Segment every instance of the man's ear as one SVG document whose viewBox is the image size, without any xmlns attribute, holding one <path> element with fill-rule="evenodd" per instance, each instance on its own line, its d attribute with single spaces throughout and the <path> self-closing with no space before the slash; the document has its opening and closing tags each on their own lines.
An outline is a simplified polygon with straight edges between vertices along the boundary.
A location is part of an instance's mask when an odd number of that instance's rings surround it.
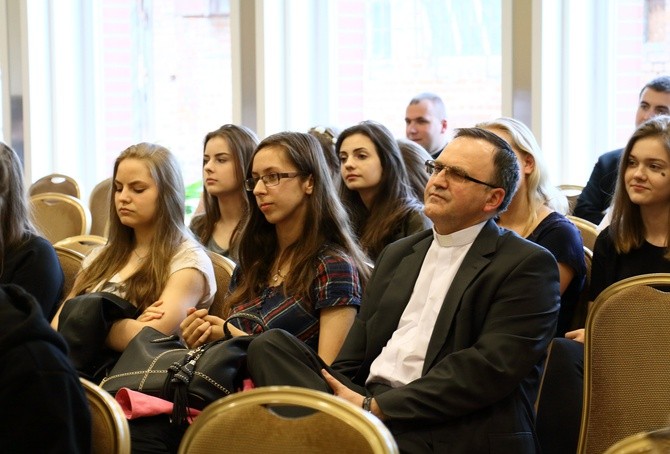
<svg viewBox="0 0 670 454">
<path fill-rule="evenodd" d="M 505 190 L 502 188 L 492 188 L 488 193 L 486 201 L 484 207 L 484 212 L 489 213 L 496 212 L 502 203 L 505 196 Z"/>
<path fill-rule="evenodd" d="M 446 119 L 443 119 L 441 122 L 441 133 L 445 133 L 447 130 L 448 123 Z"/>
</svg>

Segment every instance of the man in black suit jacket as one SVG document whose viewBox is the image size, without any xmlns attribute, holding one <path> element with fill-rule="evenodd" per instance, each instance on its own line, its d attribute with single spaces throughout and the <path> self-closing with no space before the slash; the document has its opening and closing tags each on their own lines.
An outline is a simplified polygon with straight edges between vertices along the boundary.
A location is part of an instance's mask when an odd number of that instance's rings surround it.
<svg viewBox="0 0 670 454">
<path fill-rule="evenodd" d="M 597 225 L 602 221 L 605 212 L 610 205 L 614 193 L 619 164 L 623 149 L 617 149 L 601 155 L 594 166 L 592 173 L 575 206 L 573 214 L 581 218 L 588 220 Z M 661 76 L 647 83 L 642 89 L 639 96 L 639 102 L 635 119 L 636 128 L 649 119 L 659 115 L 670 115 L 670 76 Z"/>
<path fill-rule="evenodd" d="M 434 164 L 425 194 L 425 211 L 434 223 L 434 230 L 425 231 L 393 243 L 382 252 L 364 294 L 359 313 L 335 362 L 329 368 L 311 350 L 283 331 L 272 330 L 256 338 L 249 347 L 248 366 L 255 385 L 298 385 L 331 392 L 373 413 L 388 424 L 402 452 L 475 453 L 536 453 L 538 448 L 533 426 L 534 404 L 543 356 L 554 333 L 560 301 L 558 267 L 551 253 L 497 226 L 493 218 L 507 207 L 518 183 L 519 169 L 515 155 L 505 141 L 482 129 L 460 129 Z"/>
</svg>

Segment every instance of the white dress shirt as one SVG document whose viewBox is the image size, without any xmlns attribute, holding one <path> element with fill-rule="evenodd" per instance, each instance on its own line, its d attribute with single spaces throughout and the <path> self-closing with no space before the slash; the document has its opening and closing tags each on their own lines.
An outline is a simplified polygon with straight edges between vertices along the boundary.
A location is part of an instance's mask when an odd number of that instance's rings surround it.
<svg viewBox="0 0 670 454">
<path fill-rule="evenodd" d="M 449 235 L 441 235 L 434 231 L 434 238 L 425 257 L 408 303 L 399 321 L 398 327 L 380 354 L 372 363 L 366 383 L 383 383 L 395 388 L 407 384 L 421 376 L 428 345 L 434 328 L 435 322 L 444 302 L 448 290 L 465 256 L 486 222 L 481 223 Z"/>
</svg>

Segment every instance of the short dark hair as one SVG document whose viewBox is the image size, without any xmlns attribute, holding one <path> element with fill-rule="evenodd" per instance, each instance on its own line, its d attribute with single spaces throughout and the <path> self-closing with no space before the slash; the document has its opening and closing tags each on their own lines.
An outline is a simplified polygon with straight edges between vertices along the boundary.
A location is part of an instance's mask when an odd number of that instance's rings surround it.
<svg viewBox="0 0 670 454">
<path fill-rule="evenodd" d="M 666 76 L 660 76 L 650 81 L 642 88 L 640 92 L 639 97 L 641 97 L 643 92 L 647 89 L 651 89 L 658 92 L 666 93 L 670 93 L 670 76 L 664 75 Z"/>
<path fill-rule="evenodd" d="M 424 92 L 415 96 L 410 100 L 409 105 L 414 105 L 419 103 L 425 100 L 431 101 L 436 111 L 442 119 L 447 117 L 445 105 L 441 97 L 434 93 L 430 92 Z"/>
<path fill-rule="evenodd" d="M 497 187 L 501 188 L 505 191 L 505 195 L 498 209 L 498 213 L 504 212 L 507 208 L 516 191 L 518 182 L 520 177 L 520 170 L 517 158 L 511 147 L 506 141 L 495 134 L 486 130 L 474 127 L 476 128 L 460 128 L 455 131 L 454 138 L 463 137 L 467 137 L 484 140 L 490 143 L 494 148 L 493 165 L 494 163 L 494 179 L 492 183 Z"/>
</svg>

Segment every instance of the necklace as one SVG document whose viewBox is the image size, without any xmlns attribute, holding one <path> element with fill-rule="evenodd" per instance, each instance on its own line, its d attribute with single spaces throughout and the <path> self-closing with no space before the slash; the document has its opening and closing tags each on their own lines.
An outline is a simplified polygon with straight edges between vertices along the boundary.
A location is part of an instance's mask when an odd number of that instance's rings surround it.
<svg viewBox="0 0 670 454">
<path fill-rule="evenodd" d="M 147 257 L 148 253 L 141 257 L 137 251 L 138 250 L 133 249 L 133 252 L 138 259 L 141 260 L 145 259 Z"/>
<path fill-rule="evenodd" d="M 273 282 L 277 282 L 280 277 L 282 280 L 286 278 L 286 275 L 282 274 L 281 270 L 282 269 L 278 268 L 276 273 L 274 275 L 273 273 L 272 280 Z"/>
</svg>

